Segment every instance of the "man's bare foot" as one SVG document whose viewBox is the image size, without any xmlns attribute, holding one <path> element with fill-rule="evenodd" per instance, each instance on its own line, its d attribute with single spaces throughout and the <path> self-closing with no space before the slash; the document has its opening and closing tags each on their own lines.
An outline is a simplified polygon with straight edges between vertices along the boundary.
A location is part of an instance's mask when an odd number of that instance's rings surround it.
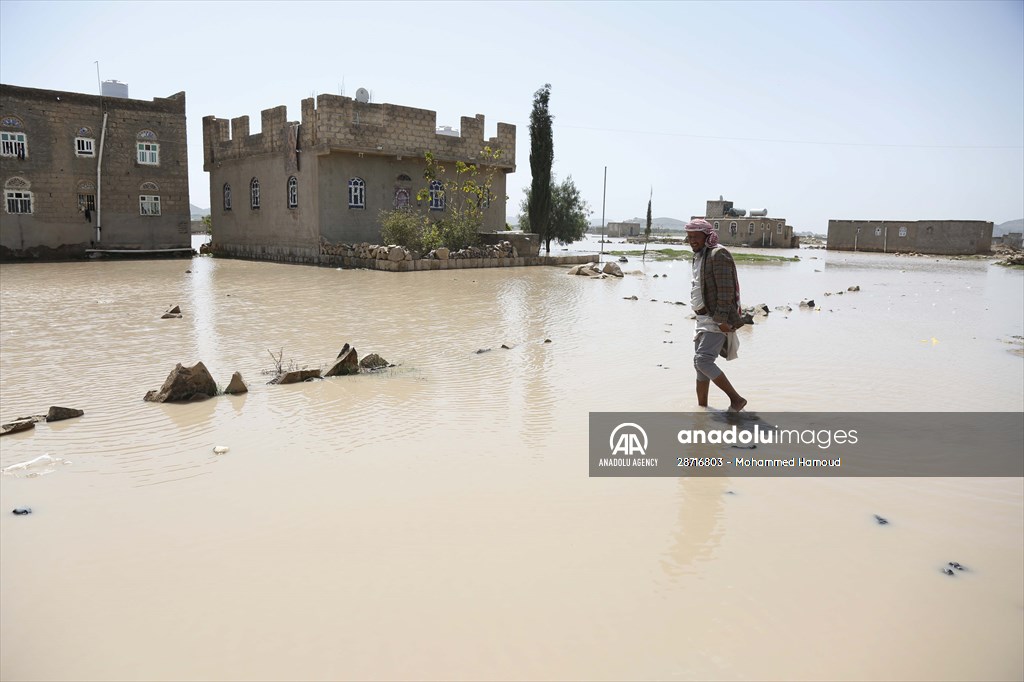
<svg viewBox="0 0 1024 682">
<path fill-rule="evenodd" d="M 743 398 L 740 398 L 739 401 L 733 402 L 730 405 L 728 409 L 729 412 L 738 412 L 744 409 L 747 404 L 747 400 Z"/>
</svg>

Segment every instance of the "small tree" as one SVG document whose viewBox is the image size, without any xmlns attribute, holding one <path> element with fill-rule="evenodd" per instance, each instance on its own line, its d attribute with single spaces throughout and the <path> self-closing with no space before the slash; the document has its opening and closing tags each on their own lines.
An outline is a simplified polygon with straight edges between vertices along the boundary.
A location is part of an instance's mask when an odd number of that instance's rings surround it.
<svg viewBox="0 0 1024 682">
<path fill-rule="evenodd" d="M 535 92 L 529 127 L 531 140 L 530 164 L 532 179 L 528 200 L 529 230 L 539 235 L 549 253 L 551 237 L 550 228 L 552 212 L 552 183 L 553 147 L 552 118 L 549 112 L 550 84 L 545 84 L 544 87 Z"/>
<path fill-rule="evenodd" d="M 593 213 L 587 202 L 582 197 L 571 176 L 560 184 L 551 186 L 550 191 L 552 205 L 549 232 L 544 242 L 546 250 L 550 253 L 550 240 L 555 239 L 560 244 L 568 244 L 582 239 L 588 229 L 588 216 Z M 521 203 L 520 227 L 527 230 L 531 224 L 530 212 L 532 188 L 524 188 L 525 197 Z"/>
<path fill-rule="evenodd" d="M 652 207 L 653 189 L 652 187 L 649 199 L 647 210 L 646 225 L 644 233 L 645 235 L 645 246 L 643 254 L 642 261 L 645 261 L 647 249 L 652 229 Z"/>
<path fill-rule="evenodd" d="M 477 244 L 491 198 L 491 188 L 502 151 L 485 147 L 480 153 L 481 164 L 456 161 L 454 175 L 448 174 L 446 167 L 436 160 L 432 152 L 425 153 L 426 166 L 423 175 L 427 185 L 416 193 L 417 202 L 426 207 L 420 210 L 408 207 L 380 211 L 383 241 L 427 252 L 443 245 L 454 250 Z M 431 205 L 439 203 L 443 208 L 439 211 L 430 209 Z"/>
</svg>

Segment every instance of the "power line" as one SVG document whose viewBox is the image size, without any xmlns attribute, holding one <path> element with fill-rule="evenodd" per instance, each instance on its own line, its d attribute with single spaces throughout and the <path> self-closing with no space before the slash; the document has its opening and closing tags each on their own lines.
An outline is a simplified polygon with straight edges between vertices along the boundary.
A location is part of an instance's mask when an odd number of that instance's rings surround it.
<svg viewBox="0 0 1024 682">
<path fill-rule="evenodd" d="M 646 135 L 724 141 L 753 142 L 829 146 L 897 148 L 935 149 L 990 150 L 1019 150 L 1024 149 L 1024 145 L 943 145 L 876 143 L 837 142 L 804 140 L 797 140 L 724 136 L 700 135 L 674 132 L 616 129 L 568 125 L 555 123 L 556 127 L 571 129 L 613 133 Z"/>
</svg>

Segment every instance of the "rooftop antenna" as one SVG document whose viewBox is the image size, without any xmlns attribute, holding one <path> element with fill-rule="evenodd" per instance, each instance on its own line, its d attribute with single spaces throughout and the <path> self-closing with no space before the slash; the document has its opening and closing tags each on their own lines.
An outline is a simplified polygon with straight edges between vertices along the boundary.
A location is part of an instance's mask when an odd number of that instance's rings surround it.
<svg viewBox="0 0 1024 682">
<path fill-rule="evenodd" d="M 98 91 L 102 97 L 102 86 L 100 78 L 100 73 L 99 62 L 95 61 L 97 75 Z"/>
<path fill-rule="evenodd" d="M 344 96 L 345 92 L 345 82 L 344 75 L 341 82 L 341 95 Z"/>
</svg>

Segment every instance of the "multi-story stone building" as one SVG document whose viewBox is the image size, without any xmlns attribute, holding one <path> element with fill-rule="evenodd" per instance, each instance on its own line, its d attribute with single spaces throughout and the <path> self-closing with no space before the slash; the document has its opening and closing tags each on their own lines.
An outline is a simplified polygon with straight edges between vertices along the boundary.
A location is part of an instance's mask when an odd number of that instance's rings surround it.
<svg viewBox="0 0 1024 682">
<path fill-rule="evenodd" d="M 931 220 L 908 221 L 877 220 L 828 220 L 827 250 L 836 250 L 902 253 L 912 252 L 942 255 L 956 255 L 990 253 L 992 244 L 993 223 L 984 221 Z"/>
<path fill-rule="evenodd" d="M 484 147 L 502 151 L 500 158 L 480 168 L 482 173 L 494 171 L 483 231 L 504 230 L 506 206 L 506 174 L 515 171 L 515 126 L 498 122 L 497 137 L 484 140 L 484 116 L 462 117 L 459 136 L 450 131 L 437 132 L 436 112 L 389 104 L 377 104 L 341 96 L 325 94 L 301 101 L 301 122 L 287 121 L 286 106 L 261 111 L 261 132 L 250 135 L 247 115 L 229 120 L 208 116 L 203 118 L 204 168 L 210 174 L 213 241 L 216 254 L 247 258 L 313 263 L 318 261 L 321 239 L 334 243 L 379 242 L 381 210 L 414 206 L 436 217 L 443 215 L 447 206 L 440 179 L 424 184 L 425 153 L 430 151 L 452 176 L 456 161 L 480 164 Z M 421 189 L 429 190 L 429 199 L 420 203 L 416 198 Z"/>
<path fill-rule="evenodd" d="M 88 250 L 179 251 L 187 254 L 190 248 L 190 209 L 184 92 L 150 101 L 0 85 L 0 181 L 3 185 L 4 205 L 0 211 L 0 259 L 84 257 Z"/>
<path fill-rule="evenodd" d="M 795 248 L 799 246 L 799 238 L 793 234 L 793 228 L 787 223 L 785 218 L 769 217 L 766 210 L 752 211 L 750 217 L 746 215 L 746 210 L 734 208 L 733 202 L 725 200 L 721 196 L 718 200 L 710 200 L 706 202 L 706 216 L 693 216 L 692 219 L 703 218 L 712 223 L 718 231 L 720 243 L 731 246 L 741 246 L 785 248 Z"/>
</svg>

